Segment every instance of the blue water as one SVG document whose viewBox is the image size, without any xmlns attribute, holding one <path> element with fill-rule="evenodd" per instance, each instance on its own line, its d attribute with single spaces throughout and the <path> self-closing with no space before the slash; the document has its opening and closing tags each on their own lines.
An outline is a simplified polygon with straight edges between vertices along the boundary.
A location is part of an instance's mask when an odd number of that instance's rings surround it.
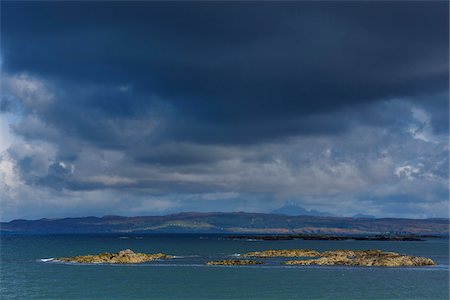
<svg viewBox="0 0 450 300">
<path fill-rule="evenodd" d="M 329 241 L 258 241 L 232 240 L 216 235 L 153 235 L 131 236 L 109 235 L 54 235 L 50 236 L 1 236 L 1 277 L 0 294 L 2 299 L 449 299 L 449 254 L 448 239 L 431 239 L 424 242 Z M 269 260 L 267 265 L 226 267 L 220 266 L 206 266 L 204 262 L 214 259 L 231 259 L 235 254 L 268 249 L 308 248 L 322 251 L 336 249 L 379 249 L 413 255 L 431 257 L 439 266 L 392 268 L 368 267 L 284 266 L 279 264 L 279 260 Z M 135 265 L 83 265 L 43 262 L 39 259 L 46 258 L 119 251 L 127 248 L 146 253 L 160 252 L 180 256 L 174 260 Z"/>
</svg>

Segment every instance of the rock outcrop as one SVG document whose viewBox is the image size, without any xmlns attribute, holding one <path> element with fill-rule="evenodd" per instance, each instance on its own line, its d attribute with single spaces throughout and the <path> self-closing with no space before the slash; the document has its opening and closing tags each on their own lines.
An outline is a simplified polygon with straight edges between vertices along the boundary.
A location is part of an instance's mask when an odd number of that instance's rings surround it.
<svg viewBox="0 0 450 300">
<path fill-rule="evenodd" d="M 289 250 L 268 250 L 257 252 L 250 252 L 242 255 L 245 257 L 257 257 L 261 258 L 282 257 L 318 257 L 314 259 L 298 260 L 290 260 L 284 263 L 290 265 L 336 265 L 359 266 L 381 266 L 386 267 L 409 266 L 422 266 L 437 265 L 432 259 L 423 257 L 418 257 L 391 252 L 386 252 L 379 250 L 335 250 L 320 252 L 308 249 L 291 249 Z"/>
<path fill-rule="evenodd" d="M 292 249 L 288 250 L 268 250 L 256 252 L 250 252 L 242 255 L 245 257 L 257 257 L 261 258 L 280 257 L 316 257 L 320 256 L 320 252 L 314 250 L 306 249 Z"/>
<path fill-rule="evenodd" d="M 335 265 L 358 266 L 373 266 L 388 267 L 411 266 L 424 266 L 435 265 L 435 262 L 429 258 L 410 256 L 392 252 L 386 252 L 379 250 L 337 250 L 333 251 L 327 251 L 320 254 L 321 258 L 305 260 L 294 260 L 288 261 L 284 264 L 291 265 Z"/>
<path fill-rule="evenodd" d="M 220 260 L 216 261 L 210 261 L 206 263 L 209 265 L 224 265 L 228 266 L 241 265 L 253 265 L 264 264 L 264 262 L 257 261 L 251 260 Z"/>
<path fill-rule="evenodd" d="M 285 262 L 286 265 L 332 265 L 355 266 L 374 266 L 387 267 L 410 266 L 424 266 L 437 265 L 432 259 L 423 257 L 418 257 L 391 252 L 386 252 L 379 250 L 334 250 L 322 252 L 308 249 L 293 249 L 289 250 L 268 250 L 257 252 L 250 252 L 242 255 L 242 257 L 255 257 L 260 258 L 283 257 L 287 258 L 302 257 L 308 257 L 311 259 L 291 260 Z M 129 249 L 115 253 L 103 253 L 96 255 L 86 255 L 70 257 L 57 258 L 56 261 L 78 263 L 85 263 L 92 264 L 96 263 L 117 264 L 134 264 L 163 259 L 169 259 L 174 257 L 161 253 L 150 254 L 140 253 L 136 253 Z M 239 259 L 235 260 L 220 260 L 207 262 L 208 265 L 221 265 L 228 266 L 265 264 L 263 261 L 259 261 L 244 259 Z"/>
<path fill-rule="evenodd" d="M 140 263 L 162 259 L 169 259 L 174 257 L 169 255 L 161 253 L 150 254 L 140 253 L 136 253 L 129 249 L 128 249 L 115 253 L 103 253 L 96 255 L 85 255 L 70 257 L 57 258 L 56 260 L 64 262 L 85 263 L 99 263 L 122 264 L 131 264 Z"/>
</svg>

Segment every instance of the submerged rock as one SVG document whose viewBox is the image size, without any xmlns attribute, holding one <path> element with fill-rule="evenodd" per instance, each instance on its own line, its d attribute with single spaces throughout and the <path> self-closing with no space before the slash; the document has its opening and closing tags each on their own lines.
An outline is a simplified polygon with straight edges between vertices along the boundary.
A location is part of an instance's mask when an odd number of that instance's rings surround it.
<svg viewBox="0 0 450 300">
<path fill-rule="evenodd" d="M 264 262 L 257 261 L 251 260 L 220 260 L 216 261 L 210 261 L 206 263 L 209 265 L 226 265 L 230 266 L 235 265 L 253 265 L 264 264 Z"/>
<path fill-rule="evenodd" d="M 328 251 L 321 253 L 319 258 L 306 260 L 291 260 L 286 262 L 287 265 L 336 265 L 359 266 L 378 266 L 387 267 L 410 266 L 422 266 L 437 265 L 431 258 L 410 256 L 392 252 L 386 252 L 379 250 L 335 250 L 333 251 Z"/>
<path fill-rule="evenodd" d="M 162 259 L 169 259 L 174 257 L 169 255 L 161 253 L 150 254 L 140 253 L 136 253 L 129 249 L 121 251 L 117 253 L 103 253 L 96 255 L 85 255 L 70 257 L 56 258 L 57 261 L 67 262 L 84 263 L 100 263 L 123 264 L 129 264 L 140 263 Z"/>
<path fill-rule="evenodd" d="M 250 252 L 242 255 L 245 257 L 257 257 L 261 258 L 278 257 L 316 257 L 320 256 L 320 252 L 314 250 L 306 249 L 292 249 L 288 250 L 269 250 L 254 252 Z"/>
</svg>

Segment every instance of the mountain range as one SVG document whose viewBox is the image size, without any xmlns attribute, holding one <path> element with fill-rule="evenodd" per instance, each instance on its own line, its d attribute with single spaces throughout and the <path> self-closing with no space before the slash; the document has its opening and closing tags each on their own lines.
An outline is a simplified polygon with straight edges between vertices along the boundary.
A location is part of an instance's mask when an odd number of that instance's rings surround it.
<svg viewBox="0 0 450 300">
<path fill-rule="evenodd" d="M 327 216 L 291 216 L 280 214 L 271 214 L 236 212 L 231 213 L 215 212 L 207 213 L 189 212 L 160 216 L 143 216 L 131 217 L 115 216 L 66 218 L 30 220 L 16 220 L 0 223 L 1 234 L 50 234 L 73 233 L 216 233 L 317 233 L 344 234 L 384 234 L 389 233 L 404 234 L 449 234 L 449 219 L 443 219 L 360 218 L 339 217 Z"/>
</svg>

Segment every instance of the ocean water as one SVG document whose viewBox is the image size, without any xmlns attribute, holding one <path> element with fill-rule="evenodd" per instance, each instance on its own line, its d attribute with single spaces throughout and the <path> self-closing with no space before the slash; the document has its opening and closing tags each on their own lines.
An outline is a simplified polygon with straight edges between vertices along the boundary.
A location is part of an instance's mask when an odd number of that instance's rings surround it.
<svg viewBox="0 0 450 300">
<path fill-rule="evenodd" d="M 424 242 L 335 241 L 262 241 L 230 240 L 225 235 L 86 235 L 11 236 L 3 235 L 1 239 L 1 272 L 0 299 L 449 299 L 449 254 L 448 239 L 431 239 Z M 390 268 L 374 267 L 300 266 L 282 266 L 279 259 L 269 260 L 267 265 L 226 267 L 204 265 L 208 260 L 233 258 L 240 253 L 270 249 L 308 248 L 322 251 L 336 249 L 379 249 L 413 255 L 431 257 L 439 266 Z M 176 255 L 176 259 L 136 265 L 79 265 L 41 261 L 47 258 L 120 251 L 127 248 L 146 253 L 161 252 Z"/>
</svg>

